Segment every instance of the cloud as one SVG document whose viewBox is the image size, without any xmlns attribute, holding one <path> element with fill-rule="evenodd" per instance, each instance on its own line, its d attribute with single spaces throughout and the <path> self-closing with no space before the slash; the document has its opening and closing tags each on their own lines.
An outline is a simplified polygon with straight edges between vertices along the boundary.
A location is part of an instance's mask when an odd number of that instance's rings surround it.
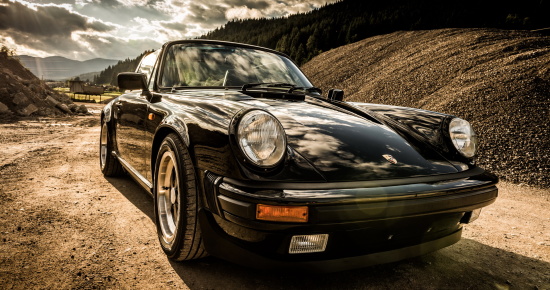
<svg viewBox="0 0 550 290">
<path fill-rule="evenodd" d="M 260 10 L 256 9 L 252 9 L 246 6 L 240 6 L 242 7 L 237 7 L 228 9 L 225 14 L 226 18 L 230 20 L 233 19 L 240 19 L 259 18 L 264 17 L 263 13 Z"/>
<path fill-rule="evenodd" d="M 9 43 L 15 43 L 19 45 L 16 52 L 19 54 L 28 54 L 45 57 L 43 56 L 58 55 L 79 60 L 85 60 L 97 57 L 115 59 L 124 59 L 130 57 L 134 58 L 145 50 L 158 48 L 163 44 L 152 39 L 146 38 L 122 38 L 114 37 L 108 34 L 81 32 L 72 32 L 70 39 L 64 36 L 30 37 L 26 34 L 18 32 L 13 32 L 8 35 L 0 36 L 8 38 Z"/>
<path fill-rule="evenodd" d="M 206 24 L 206 26 L 218 26 L 227 22 L 225 14 L 227 8 L 223 6 L 215 4 L 209 5 L 202 3 L 198 4 L 194 3 L 190 3 L 188 7 L 190 13 L 188 15 L 186 20 L 192 23 L 197 23 Z"/>
<path fill-rule="evenodd" d="M 258 1 L 246 0 L 229 0 L 224 2 L 230 6 L 226 14 L 230 20 L 234 18 L 239 18 L 239 19 L 264 17 L 269 18 L 286 16 L 294 14 L 307 12 L 318 8 L 327 3 L 336 2 L 333 0 L 313 0 L 309 1 L 295 0 L 284 1 L 276 0 L 262 0 Z"/>
<path fill-rule="evenodd" d="M 145 50 L 160 47 L 161 43 L 136 33 L 132 39 L 114 35 L 122 26 L 106 22 L 70 10 L 63 4 L 52 4 L 40 5 L 24 2 L 13 2 L 5 0 L 0 1 L 0 37 L 5 39 L 5 42 L 17 44 L 17 54 L 23 54 L 27 52 L 31 54 L 40 56 L 59 55 L 75 59 L 83 60 L 98 57 L 120 59 L 137 56 Z M 110 7 L 119 6 L 116 1 L 109 1 Z"/>
<path fill-rule="evenodd" d="M 97 34 L 97 35 L 83 33 L 83 34 L 78 35 L 80 42 L 89 44 L 88 50 L 95 51 L 97 56 L 102 55 L 107 55 L 115 59 L 124 59 L 128 57 L 134 58 L 146 50 L 157 49 L 163 44 L 147 38 L 143 38 L 125 39 L 109 36 Z"/>
<path fill-rule="evenodd" d="M 29 3 L 22 3 L 4 0 L 0 3 L 7 4 L 0 6 L 0 30 L 12 30 L 37 36 L 70 36 L 73 31 L 85 31 L 89 30 L 103 32 L 114 29 L 114 26 L 95 19 L 86 17 L 68 10 L 66 7 L 53 4 L 45 5 L 33 5 Z"/>
<path fill-rule="evenodd" d="M 34 2 L 33 0 L 0 0 L 0 42 L 15 45 L 17 53 L 41 56 L 59 55 L 81 59 L 100 57 L 122 59 L 139 55 L 143 50 L 157 48 L 164 42 L 177 39 L 197 37 L 225 24 L 228 20 L 267 17 L 280 17 L 312 10 L 334 0 L 200 0 L 43 0 Z M 51 2 L 48 4 L 36 4 L 40 3 Z"/>
<path fill-rule="evenodd" d="M 100 0 L 99 3 L 101 6 L 108 7 L 119 7 L 123 4 L 116 0 Z"/>
</svg>

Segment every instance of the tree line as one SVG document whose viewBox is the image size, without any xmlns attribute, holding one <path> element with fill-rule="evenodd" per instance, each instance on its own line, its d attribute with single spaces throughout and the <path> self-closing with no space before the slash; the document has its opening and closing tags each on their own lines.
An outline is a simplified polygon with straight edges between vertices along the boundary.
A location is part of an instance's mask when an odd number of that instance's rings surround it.
<svg viewBox="0 0 550 290">
<path fill-rule="evenodd" d="M 118 61 L 118 63 L 108 67 L 97 75 L 94 76 L 93 81 L 94 84 L 109 84 L 114 86 L 118 86 L 117 79 L 117 75 L 122 72 L 128 72 L 135 71 L 141 59 L 144 55 L 149 54 L 153 50 L 147 50 L 141 54 L 137 57 L 133 59 L 128 58 L 124 60 Z"/>
<path fill-rule="evenodd" d="M 401 30 L 421 30 L 445 28 L 492 28 L 529 30 L 550 27 L 550 18 L 547 14 L 550 9 L 550 0 L 524 0 L 520 2 L 493 0 L 456 0 L 452 1 L 430 0 L 387 0 L 383 1 L 363 0 L 344 0 L 331 4 L 327 4 L 320 8 L 309 12 L 279 18 L 234 20 L 199 37 L 203 39 L 212 39 L 239 42 L 271 48 L 287 54 L 301 66 L 315 56 L 325 51 L 373 36 Z M 135 69 L 140 58 L 136 60 L 124 61 L 119 65 Z M 106 72 L 97 79 L 100 83 L 108 79 L 109 73 Z M 118 64 L 109 69 L 118 71 Z"/>
<path fill-rule="evenodd" d="M 482 27 L 512 29 L 536 29 L 550 26 L 550 18 L 547 13 L 550 9 L 550 0 L 505 1 L 487 0 L 482 1 L 472 0 L 449 1 L 417 0 L 387 0 L 383 1 L 361 0 L 343 0 L 310 12 L 277 19 L 259 19 L 233 20 L 223 26 L 208 33 L 200 38 L 240 42 L 272 48 L 286 53 L 300 65 L 324 51 L 361 40 L 372 36 L 389 33 L 400 30 L 418 30 L 448 28 L 478 28 Z"/>
</svg>

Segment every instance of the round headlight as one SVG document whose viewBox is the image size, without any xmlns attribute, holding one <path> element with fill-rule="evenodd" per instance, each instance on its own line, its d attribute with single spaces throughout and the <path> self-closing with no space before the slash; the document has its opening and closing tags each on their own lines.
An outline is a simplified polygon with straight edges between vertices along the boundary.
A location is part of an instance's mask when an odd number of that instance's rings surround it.
<svg viewBox="0 0 550 290">
<path fill-rule="evenodd" d="M 465 120 L 457 118 L 451 120 L 449 127 L 449 131 L 452 142 L 456 149 L 465 157 L 470 158 L 474 156 L 476 152 L 477 146 L 477 136 L 474 131 L 469 122 Z"/>
<path fill-rule="evenodd" d="M 237 131 L 237 141 L 242 151 L 249 161 L 260 167 L 272 167 L 281 161 L 284 156 L 286 148 L 286 139 L 284 129 L 278 120 L 274 117 L 266 112 L 257 110 L 253 110 L 245 114 L 240 120 Z"/>
</svg>

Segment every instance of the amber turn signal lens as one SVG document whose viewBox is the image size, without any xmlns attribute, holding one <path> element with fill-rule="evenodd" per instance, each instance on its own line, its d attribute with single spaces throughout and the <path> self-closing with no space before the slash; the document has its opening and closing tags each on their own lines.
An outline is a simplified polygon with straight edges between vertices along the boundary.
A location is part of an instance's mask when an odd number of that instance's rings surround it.
<svg viewBox="0 0 550 290">
<path fill-rule="evenodd" d="M 308 206 L 277 206 L 258 204 L 256 212 L 256 219 L 261 220 L 269 221 L 288 222 L 308 222 Z"/>
</svg>

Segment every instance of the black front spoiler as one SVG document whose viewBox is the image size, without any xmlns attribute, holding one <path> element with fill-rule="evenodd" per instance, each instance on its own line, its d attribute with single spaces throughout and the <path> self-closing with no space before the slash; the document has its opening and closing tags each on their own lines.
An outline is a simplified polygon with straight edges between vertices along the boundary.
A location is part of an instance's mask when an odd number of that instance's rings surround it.
<svg viewBox="0 0 550 290">
<path fill-rule="evenodd" d="M 203 237 L 204 246 L 207 252 L 212 255 L 225 260 L 245 266 L 261 269 L 274 269 L 286 271 L 315 272 L 332 272 L 341 271 L 370 266 L 378 264 L 389 263 L 429 253 L 451 245 L 457 242 L 461 239 L 462 230 L 461 228 L 453 233 L 438 239 L 418 244 L 387 251 L 373 253 L 365 255 L 325 260 L 303 261 L 287 261 L 271 259 L 257 254 L 246 249 L 231 241 L 233 238 L 226 234 L 217 224 L 212 213 L 202 208 L 199 213 L 199 220 Z"/>
</svg>

